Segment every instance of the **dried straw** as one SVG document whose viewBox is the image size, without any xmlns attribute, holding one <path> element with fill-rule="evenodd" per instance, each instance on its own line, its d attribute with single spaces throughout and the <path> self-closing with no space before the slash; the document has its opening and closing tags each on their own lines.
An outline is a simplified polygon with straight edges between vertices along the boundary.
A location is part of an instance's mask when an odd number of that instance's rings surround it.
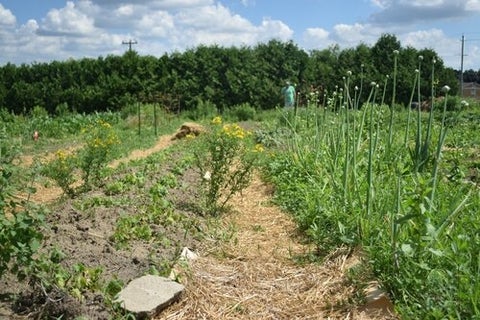
<svg viewBox="0 0 480 320">
<path fill-rule="evenodd" d="M 355 289 L 347 280 L 345 271 L 359 260 L 355 257 L 350 257 L 347 251 L 340 251 L 332 257 L 324 265 L 309 263 L 302 265 L 294 263 L 292 257 L 305 255 L 313 249 L 309 246 L 301 243 L 301 238 L 297 235 L 294 223 L 290 217 L 269 203 L 270 197 L 268 187 L 256 177 L 248 189 L 232 200 L 234 210 L 225 220 L 225 225 L 234 224 L 238 230 L 235 239 L 226 243 L 217 243 L 199 253 L 201 257 L 192 261 L 183 271 L 179 281 L 187 288 L 181 300 L 158 315 L 155 319 L 173 320 L 178 319 L 380 319 L 393 318 L 386 315 L 366 311 L 360 312 L 360 307 L 350 303 L 355 294 Z"/>
</svg>

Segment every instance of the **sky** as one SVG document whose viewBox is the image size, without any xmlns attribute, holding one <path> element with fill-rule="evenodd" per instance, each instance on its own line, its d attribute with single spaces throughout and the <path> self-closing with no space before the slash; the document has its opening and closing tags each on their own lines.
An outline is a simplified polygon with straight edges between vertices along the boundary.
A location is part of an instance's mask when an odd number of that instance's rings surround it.
<svg viewBox="0 0 480 320">
<path fill-rule="evenodd" d="M 337 44 L 340 49 L 355 48 L 358 44 L 374 45 L 382 34 L 394 34 L 404 47 L 410 46 L 420 50 L 426 48 L 435 50 L 446 66 L 460 71 L 462 64 L 462 42 L 463 46 L 463 69 L 480 70 L 480 0 L 259 0 L 46 0 L 0 0 L 0 66 L 8 63 L 27 64 L 115 55 L 122 55 L 130 46 L 124 42 L 133 41 L 132 48 L 141 55 L 161 56 L 166 53 L 180 52 L 200 45 L 239 46 L 251 46 L 271 40 L 292 41 L 306 51 L 327 49 Z"/>
</svg>

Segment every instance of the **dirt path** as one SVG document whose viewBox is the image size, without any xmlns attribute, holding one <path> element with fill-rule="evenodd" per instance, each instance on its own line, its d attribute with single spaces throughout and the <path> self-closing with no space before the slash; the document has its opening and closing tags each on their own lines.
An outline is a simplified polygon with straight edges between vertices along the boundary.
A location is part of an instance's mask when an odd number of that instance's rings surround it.
<svg viewBox="0 0 480 320">
<path fill-rule="evenodd" d="M 130 156 L 112 161 L 108 166 L 112 168 L 115 168 L 122 163 L 127 163 L 130 161 L 145 158 L 154 153 L 162 150 L 173 144 L 175 141 L 171 139 L 175 136 L 173 135 L 164 135 L 160 136 L 156 144 L 152 148 L 140 150 L 135 150 L 128 155 Z"/>
<path fill-rule="evenodd" d="M 186 272 L 180 280 L 186 287 L 186 292 L 180 302 L 172 306 L 155 319 L 389 319 L 388 315 L 376 309 L 363 311 L 353 306 L 348 306 L 349 300 L 355 296 L 355 288 L 348 284 L 345 271 L 358 261 L 355 257 L 347 258 L 347 254 L 341 254 L 324 265 L 307 263 L 302 266 L 291 259 L 296 256 L 304 256 L 310 249 L 296 234 L 296 228 L 292 219 L 277 207 L 270 204 L 271 194 L 269 188 L 256 176 L 250 186 L 240 195 L 236 196 L 232 202 L 234 210 L 224 221 L 225 226 L 234 226 L 235 232 L 231 241 L 223 243 L 219 247 L 214 244 L 206 252 L 200 253 L 200 257 L 192 261 Z"/>
<path fill-rule="evenodd" d="M 122 163 L 127 163 L 130 161 L 145 158 L 154 153 L 162 150 L 173 144 L 176 141 L 171 139 L 176 135 L 164 135 L 159 137 L 159 138 L 154 146 L 148 149 L 143 149 L 135 150 L 126 157 L 112 161 L 108 166 L 114 169 Z M 50 203 L 60 198 L 63 194 L 63 190 L 59 187 L 53 184 L 46 185 L 38 183 L 33 184 L 37 192 L 29 195 L 21 194 L 20 197 L 39 204 L 44 203 Z M 19 164 L 26 167 L 32 165 L 34 160 L 33 157 L 29 155 L 20 157 Z M 48 161 L 53 159 L 54 153 L 46 154 L 42 159 L 42 161 Z M 67 151 L 72 151 L 75 149 L 71 148 Z"/>
</svg>

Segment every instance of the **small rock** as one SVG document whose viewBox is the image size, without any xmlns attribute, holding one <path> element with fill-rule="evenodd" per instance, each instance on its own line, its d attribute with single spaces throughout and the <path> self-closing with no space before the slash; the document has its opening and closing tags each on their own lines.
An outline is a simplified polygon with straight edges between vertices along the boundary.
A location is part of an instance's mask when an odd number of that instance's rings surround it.
<svg viewBox="0 0 480 320">
<path fill-rule="evenodd" d="M 198 258 L 197 254 L 186 247 L 184 247 L 176 264 L 173 266 L 169 276 L 169 279 L 173 280 L 177 280 L 181 275 L 183 272 L 185 265 L 188 265 L 190 261 L 194 260 Z"/>
<path fill-rule="evenodd" d="M 388 296 L 384 291 L 379 288 L 378 284 L 373 283 L 365 290 L 366 298 L 366 304 L 363 309 L 366 311 L 371 311 L 376 310 L 381 312 L 386 315 L 390 315 L 394 314 L 394 306 Z"/>
<path fill-rule="evenodd" d="M 116 301 L 121 303 L 121 306 L 128 312 L 136 314 L 137 318 L 149 318 L 155 315 L 177 300 L 185 289 L 184 286 L 167 278 L 151 275 L 147 275 L 133 280 L 120 292 Z"/>
</svg>

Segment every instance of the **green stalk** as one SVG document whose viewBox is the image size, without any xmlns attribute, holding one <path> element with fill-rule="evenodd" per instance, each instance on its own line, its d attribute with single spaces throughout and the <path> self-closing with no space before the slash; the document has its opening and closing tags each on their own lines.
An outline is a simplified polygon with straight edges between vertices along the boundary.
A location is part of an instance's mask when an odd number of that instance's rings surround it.
<svg viewBox="0 0 480 320">
<path fill-rule="evenodd" d="M 141 135 L 141 112 L 140 103 L 137 103 L 138 119 L 138 134 Z"/>
<path fill-rule="evenodd" d="M 394 110 L 396 91 L 397 68 L 398 58 L 398 54 L 399 54 L 398 50 L 394 50 L 394 62 L 393 83 L 393 89 L 391 105 L 390 110 L 389 134 L 388 143 L 388 150 L 390 151 L 393 140 L 393 128 Z"/>
<path fill-rule="evenodd" d="M 432 177 L 432 188 L 430 192 L 430 209 L 432 209 L 436 188 L 437 184 L 438 174 L 438 168 L 441 156 L 441 150 L 446 136 L 447 128 L 445 124 L 446 118 L 446 108 L 447 104 L 448 92 L 451 89 L 447 86 L 444 86 L 445 96 L 443 110 L 442 121 L 438 140 Z"/>
<path fill-rule="evenodd" d="M 366 206 L 366 217 L 370 217 L 372 208 L 373 188 L 373 168 L 372 170 L 373 164 L 374 144 L 373 129 L 374 125 L 373 121 L 374 109 L 374 104 L 370 104 L 370 113 L 369 136 L 369 147 L 368 164 L 367 179 L 368 185 L 367 189 Z M 376 94 L 377 90 L 376 84 L 372 89 L 373 95 L 373 101 L 375 101 Z"/>
<path fill-rule="evenodd" d="M 389 75 L 386 75 L 385 79 L 384 84 L 382 95 L 382 97 L 380 105 L 382 106 L 384 105 L 384 101 L 386 90 L 387 85 L 389 77 Z"/>
<path fill-rule="evenodd" d="M 404 146 L 407 147 L 409 134 L 411 119 L 411 107 L 413 100 L 413 98 L 415 91 L 417 83 L 417 76 L 415 73 L 414 81 L 412 89 L 408 106 L 408 111 L 407 122 L 404 140 Z"/>
<path fill-rule="evenodd" d="M 362 95 L 363 88 L 364 70 L 364 64 L 361 64 L 360 84 L 360 87 L 358 96 L 358 100 L 356 102 L 356 106 L 358 110 L 360 100 Z"/>
<path fill-rule="evenodd" d="M 432 66 L 431 81 L 431 106 L 429 114 L 429 118 L 427 127 L 426 131 L 425 140 L 424 140 L 421 152 L 422 155 L 421 158 L 423 162 L 427 161 L 427 160 L 429 156 L 429 149 L 431 141 L 431 132 L 433 124 L 434 102 L 434 72 L 435 60 L 434 58 Z"/>
<path fill-rule="evenodd" d="M 344 89 L 346 96 L 347 100 L 347 104 L 345 108 L 345 126 L 346 130 L 345 135 L 346 133 L 345 140 L 345 155 L 344 168 L 343 179 L 344 197 L 344 201 L 346 201 L 348 194 L 347 190 L 348 184 L 348 179 L 350 167 L 350 158 L 349 154 L 350 142 L 350 136 L 349 131 L 350 127 L 349 120 L 349 113 L 352 106 L 349 90 L 351 72 L 349 71 L 347 74 L 346 82 L 344 84 L 345 88 Z"/>
<path fill-rule="evenodd" d="M 421 158 L 420 159 L 421 153 L 421 136 L 422 138 L 421 129 L 421 95 L 420 91 L 421 87 L 420 83 L 421 77 L 421 61 L 423 60 L 423 56 L 419 56 L 419 62 L 418 75 L 417 73 L 418 78 L 417 97 L 418 102 L 417 115 L 417 131 L 415 144 L 414 165 L 415 172 L 418 172 L 420 170 Z"/>
<path fill-rule="evenodd" d="M 401 184 L 402 178 L 399 174 L 397 184 L 397 190 L 395 202 L 395 207 L 392 211 L 391 222 L 391 245 L 392 259 L 392 263 L 394 270 L 399 270 L 399 264 L 397 252 L 397 247 L 399 232 L 399 227 L 396 222 L 396 217 L 401 211 Z"/>
<path fill-rule="evenodd" d="M 352 164 L 353 169 L 352 171 L 353 177 L 353 181 L 354 193 L 357 189 L 357 176 L 356 174 L 357 158 L 356 129 L 356 120 L 357 112 L 354 110 L 358 110 L 356 105 L 355 107 L 354 105 L 353 113 L 354 113 L 353 117 L 352 132 Z M 357 93 L 358 89 L 359 88 L 355 87 L 355 94 L 354 101 L 357 101 Z"/>
</svg>

